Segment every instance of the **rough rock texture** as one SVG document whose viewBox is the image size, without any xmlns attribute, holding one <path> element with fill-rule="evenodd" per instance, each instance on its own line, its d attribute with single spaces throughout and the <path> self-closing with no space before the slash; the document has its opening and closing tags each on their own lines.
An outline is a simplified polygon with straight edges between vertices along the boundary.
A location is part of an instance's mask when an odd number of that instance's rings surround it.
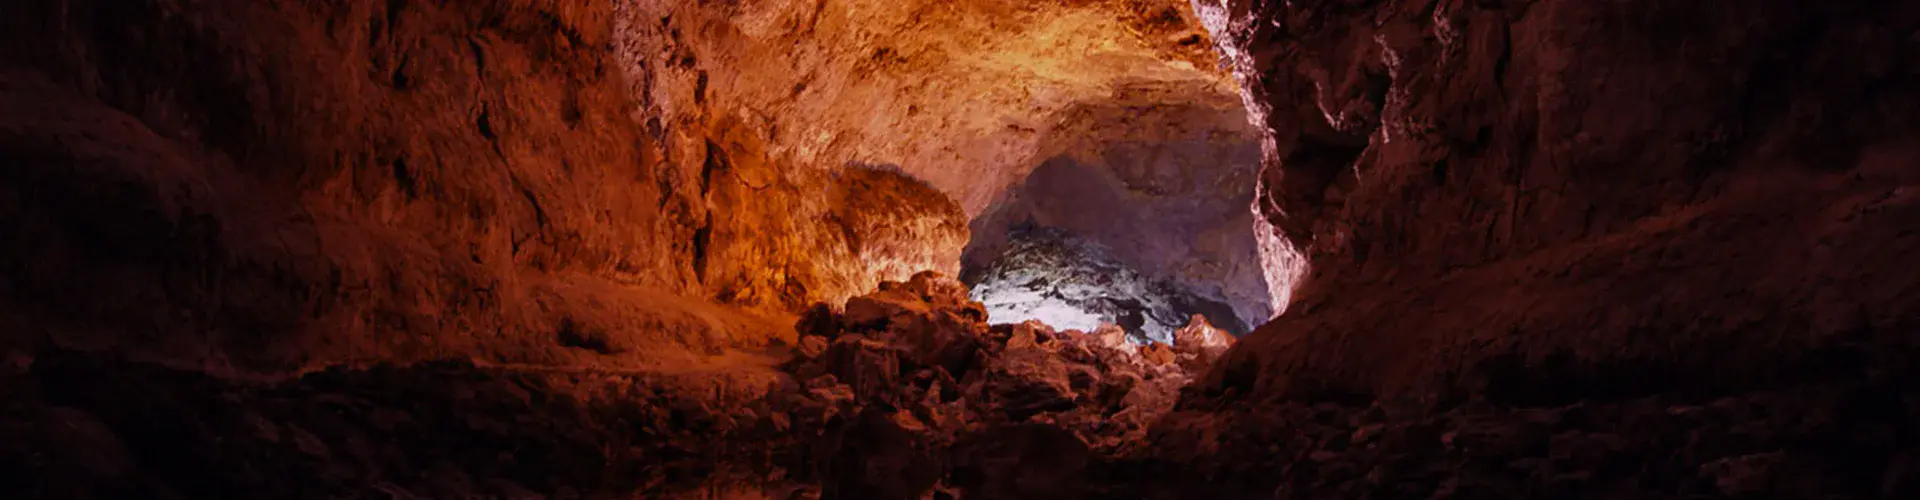
<svg viewBox="0 0 1920 500">
<path fill-rule="evenodd" d="M 1008 190 L 970 224 L 973 234 L 964 258 L 965 277 L 1016 250 L 1014 240 L 1029 228 L 1049 228 L 1103 246 L 1114 259 L 1154 280 L 1171 282 L 1193 295 L 1232 306 L 1232 323 L 1256 325 L 1270 319 L 1276 307 L 1263 276 L 1250 207 L 1259 161 L 1260 147 L 1236 97 L 1216 94 L 1199 103 L 1165 102 L 1166 96 L 1146 95 L 1115 103 L 1074 109 L 1041 144 L 1058 151 L 1048 154 L 1022 182 Z"/>
<path fill-rule="evenodd" d="M 1172 336 L 1172 351 L 1177 354 L 1177 360 L 1182 367 L 1193 373 L 1203 373 L 1209 368 L 1237 341 L 1229 332 L 1213 327 L 1203 315 L 1193 315 L 1190 320 L 1189 324 L 1175 331 Z"/>
<path fill-rule="evenodd" d="M 1115 250 L 1057 229 L 1019 229 L 998 257 L 986 265 L 971 270 L 972 297 L 985 305 L 993 323 L 1009 323 L 1037 320 L 1060 327 L 1092 331 L 1105 323 L 1119 326 L 1137 342 L 1173 342 L 1173 333 L 1197 313 L 1220 319 L 1221 323 L 1242 333 L 1248 330 L 1229 304 L 1213 300 L 1203 292 L 1190 289 L 1180 282 L 1144 274 L 1114 256 Z"/>
<path fill-rule="evenodd" d="M 1171 408 L 1190 372 L 1171 360 L 1142 355 L 1149 348 L 1035 324 L 990 328 L 959 282 L 925 272 L 851 301 L 843 314 L 824 310 L 800 321 L 820 349 L 802 351 L 772 370 L 772 357 L 744 357 L 698 369 L 649 373 L 572 368 L 525 369 L 453 361 L 324 370 L 281 381 L 246 382 L 67 351 L 7 359 L 0 377 L 0 490 L 10 498 L 99 497 L 184 498 L 235 497 L 333 498 L 374 494 L 400 498 L 492 497 L 687 498 L 914 498 L 935 490 L 971 498 L 1092 495 L 1110 489 L 1108 459 L 1139 450 L 1153 421 Z"/>
<path fill-rule="evenodd" d="M 7 339 L 92 347 L 122 345 L 141 355 L 265 369 L 299 367 L 321 360 L 423 356 L 444 349 L 531 357 L 551 354 L 502 346 L 551 336 L 563 320 L 597 321 L 588 294 L 621 293 L 642 297 L 684 286 L 687 270 L 658 255 L 688 255 L 656 205 L 661 194 L 641 171 L 640 135 L 616 112 L 626 100 L 615 77 L 592 60 L 609 31 L 589 13 L 496 1 L 458 12 L 420 5 L 356 2 L 324 7 L 255 2 L 205 4 L 38 1 L 8 3 L 4 85 L 4 191 L 7 305 L 20 308 L 9 319 Z M 568 27 L 565 32 L 536 20 L 541 13 Z"/>
<path fill-rule="evenodd" d="M 1174 407 L 1194 361 L 1228 347 L 1227 338 L 1198 320 L 1180 332 L 1178 344 L 1132 345 L 1103 333 L 1060 332 L 1034 323 L 988 328 L 960 284 L 925 273 L 854 300 L 844 314 L 821 308 L 799 322 L 819 349 L 785 360 L 777 372 L 762 358 L 676 374 L 488 367 L 462 361 L 321 371 L 279 382 L 244 382 L 72 352 L 6 357 L 0 375 L 0 490 L 10 498 L 398 497 L 739 498 L 1389 498 L 1586 497 L 1677 498 L 1778 496 L 1794 498 L 1906 498 L 1920 492 L 1915 446 L 1920 352 L 1861 343 L 1819 353 L 1820 363 L 1799 367 L 1796 383 L 1711 397 L 1594 392 L 1555 386 L 1505 392 L 1438 411 L 1347 396 L 1277 402 L 1250 413 L 1191 397 Z"/>
<path fill-rule="evenodd" d="M 853 299 L 831 328 L 815 329 L 830 346 L 820 356 L 799 356 L 788 366 L 799 382 L 822 395 L 816 403 L 839 414 L 859 415 L 831 432 L 836 436 L 817 452 L 826 454 L 819 478 L 826 498 L 912 498 L 936 490 L 973 498 L 1031 497 L 1045 494 L 1075 497 L 1099 491 L 1100 461 L 1138 451 L 1153 420 L 1168 411 L 1192 372 L 1168 359 L 1146 355 L 1154 347 L 1130 343 L 1108 334 L 1056 330 L 1038 322 L 987 327 L 984 306 L 967 298 L 967 289 L 957 281 L 923 272 L 905 283 L 885 282 L 877 293 Z"/>
<path fill-rule="evenodd" d="M 710 295 L 721 302 L 783 313 L 816 301 L 840 302 L 887 279 L 902 279 L 924 269 L 957 272 L 960 253 L 967 240 L 965 220 L 950 198 L 892 168 L 854 165 L 832 172 L 794 171 L 791 165 L 761 164 L 752 168 L 743 166 L 746 155 L 708 162 L 722 166 L 701 175 L 714 177 L 708 224 L 693 240 L 707 250 L 694 261 L 701 283 Z M 750 168 L 766 185 L 740 180 Z"/>
<path fill-rule="evenodd" d="M 618 38 L 621 62 L 648 76 L 634 89 L 648 109 L 658 110 L 669 137 L 675 129 L 721 121 L 734 121 L 767 144 L 769 158 L 801 168 L 832 170 L 848 164 L 893 164 L 952 196 L 971 217 L 980 211 L 1056 151 L 1043 151 L 1043 137 L 1077 128 L 1066 116 L 1082 108 L 1134 103 L 1205 103 L 1235 93 L 1186 5 L 1176 0 L 1093 0 L 1060 4 L 997 0 L 936 1 L 826 0 L 760 0 L 724 3 L 649 1 L 621 2 Z"/>
<path fill-rule="evenodd" d="M 1058 331 L 1037 323 L 991 326 L 963 286 L 916 269 L 956 270 L 968 222 L 1049 224 L 1139 249 L 1142 266 L 1188 280 L 1214 279 L 1236 308 L 1254 276 L 1233 267 L 1183 268 L 1247 250 L 1226 218 L 1243 195 L 1204 195 L 1245 185 L 1246 130 L 1227 123 L 1234 91 L 1177 4 L 1164 1 L 558 1 L 19 0 L 0 4 L 0 338 L 0 498 L 489 497 L 1061 498 L 1915 496 L 1920 407 L 1914 257 L 1920 7 L 1911 2 L 1763 0 L 1737 7 L 1661 0 L 1196 1 L 1240 82 L 1261 150 L 1251 245 L 1264 256 L 1268 303 L 1289 313 L 1239 342 L 1184 314 L 1167 318 L 1174 343 L 1131 344 L 1121 327 Z M 1044 193 L 1114 195 L 1081 207 L 1145 206 L 1170 219 L 1077 217 Z M 1173 235 L 1147 246 L 1114 220 Z M 758 315 L 843 299 L 774 323 Z"/>
<path fill-rule="evenodd" d="M 1433 398 L 1484 391 L 1512 377 L 1574 385 L 1623 384 L 1628 392 L 1727 390 L 1766 384 L 1810 353 L 1855 335 L 1903 343 L 1920 309 L 1912 221 L 1920 219 L 1915 139 L 1920 71 L 1920 7 L 1910 3 L 1767 1 L 1732 9 L 1684 2 L 1626 1 L 1202 2 L 1195 3 L 1246 87 L 1252 113 L 1271 133 L 1259 204 L 1264 217 L 1310 264 L 1288 313 L 1241 342 L 1209 379 L 1211 393 L 1275 395 L 1329 389 L 1391 397 Z"/>
<path fill-rule="evenodd" d="M 747 315 L 708 304 L 708 297 L 770 313 L 848 295 L 923 268 L 954 269 L 966 231 L 958 207 L 921 183 L 881 169 L 848 169 L 767 188 L 755 144 L 721 124 L 673 131 L 703 148 L 677 157 L 655 118 L 629 94 L 636 78 L 615 56 L 614 8 L 603 3 L 494 0 L 445 7 L 423 2 L 223 2 L 35 0 L 0 6 L 6 29 L 0 66 L 0 238 L 0 343 L 32 350 L 47 344 L 97 350 L 213 370 L 277 372 L 337 363 L 469 356 L 512 363 L 645 365 L 697 359 L 730 347 L 754 348 L 781 334 Z"/>
<path fill-rule="evenodd" d="M 808 192 L 822 174 L 858 166 L 894 167 L 956 200 L 973 225 L 969 263 L 982 265 L 1003 250 L 1007 229 L 1026 221 L 1075 232 L 1122 250 L 1121 259 L 1157 277 L 1174 279 L 1234 306 L 1245 322 L 1264 322 L 1274 307 L 1259 271 L 1248 205 L 1258 164 L 1258 142 L 1231 84 L 1185 2 L 1174 0 L 1113 0 L 1061 3 L 1007 1 L 762 0 L 724 3 L 641 1 L 620 3 L 617 37 L 622 64 L 640 76 L 633 89 L 673 165 L 690 178 L 714 152 L 699 130 L 726 129 L 717 149 L 753 185 L 782 198 Z M 767 231 L 715 231 L 713 242 L 734 241 L 745 251 L 708 261 L 740 267 L 708 275 L 708 288 L 726 297 L 757 303 L 807 299 L 759 269 L 785 268 L 787 276 L 858 276 L 842 267 L 779 260 L 783 255 L 834 250 L 833 216 L 808 204 L 778 203 L 768 212 L 789 211 L 794 222 L 759 222 Z M 878 280 L 847 279 L 852 286 L 821 290 L 812 299 L 836 302 L 873 286 Z M 945 256 L 945 233 L 917 233 L 926 255 Z M 923 268 L 959 275 L 951 260 L 915 259 Z"/>
</svg>

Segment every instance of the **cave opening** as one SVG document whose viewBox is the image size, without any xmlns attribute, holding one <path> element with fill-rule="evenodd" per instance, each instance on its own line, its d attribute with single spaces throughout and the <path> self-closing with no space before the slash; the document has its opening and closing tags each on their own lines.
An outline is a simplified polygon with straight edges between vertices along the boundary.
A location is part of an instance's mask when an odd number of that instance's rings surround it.
<svg viewBox="0 0 1920 500">
<path fill-rule="evenodd" d="M 1920 498 L 1920 185 L 1920 2 L 1751 2 L 1742 9 L 1667 0 L 1426 2 L 1162 0 L 292 1 L 10 0 L 0 6 L 0 318 L 0 498 L 1341 498 L 1345 497 Z"/>
<path fill-rule="evenodd" d="M 667 117 L 665 128 L 685 131 L 719 127 L 730 139 L 721 143 L 737 176 L 724 176 L 688 206 L 706 206 L 715 264 L 698 281 L 708 292 L 774 309 L 843 302 L 886 281 L 902 281 L 921 269 L 960 277 L 997 325 L 1036 320 L 1062 328 L 1089 331 L 1104 323 L 1120 325 L 1134 341 L 1167 341 L 1196 315 L 1236 336 L 1266 322 L 1285 304 L 1285 289 L 1262 262 L 1273 255 L 1272 231 L 1253 216 L 1264 139 L 1226 62 L 1188 1 L 1155 0 L 1057 5 L 994 0 L 929 8 L 924 4 L 867 1 L 769 4 L 744 17 L 644 2 L 623 3 L 617 28 L 624 67 L 632 69 L 649 106 Z M 686 138 L 686 154 L 673 153 L 678 134 L 667 132 L 668 156 L 693 158 L 707 146 Z M 782 280 L 810 283 L 803 291 L 788 294 Z M 780 257 L 803 248 L 809 258 Z"/>
<path fill-rule="evenodd" d="M 1240 336 L 1271 317 L 1276 308 L 1260 266 L 1260 255 L 1251 208 L 1261 150 L 1236 96 L 1164 85 L 1151 90 L 1125 93 L 1116 101 L 1083 103 L 1063 113 L 1056 126 L 1038 140 L 1041 160 L 1025 177 L 1011 184 L 969 222 L 973 239 L 963 253 L 961 277 L 995 323 L 1017 323 L 1034 319 L 1058 328 L 1092 331 L 1107 323 L 1121 327 L 1135 343 L 1171 343 L 1174 331 L 1188 325 L 1196 314 L 1215 327 Z"/>
</svg>

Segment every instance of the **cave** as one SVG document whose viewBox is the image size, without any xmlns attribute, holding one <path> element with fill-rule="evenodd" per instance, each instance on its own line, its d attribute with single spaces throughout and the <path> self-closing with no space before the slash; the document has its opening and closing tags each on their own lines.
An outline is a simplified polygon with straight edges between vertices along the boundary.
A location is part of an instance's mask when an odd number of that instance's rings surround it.
<svg viewBox="0 0 1920 500">
<path fill-rule="evenodd" d="M 1270 318 L 1277 307 L 1262 271 L 1251 204 L 1260 161 L 1260 145 L 1238 97 L 1216 85 L 1161 86 L 1154 92 L 1134 82 L 1113 96 L 1073 104 L 1039 141 L 1023 176 L 997 194 L 969 223 L 971 237 L 962 255 L 961 277 L 997 323 L 1037 319 L 1054 326 L 1092 331 L 1107 323 L 1123 327 L 1134 341 L 1171 343 L 1172 333 L 1196 316 L 1237 336 Z M 1197 72 L 1190 77 L 1205 83 L 1211 75 Z"/>
<path fill-rule="evenodd" d="M 0 10 L 0 498 L 67 498 L 1912 498 L 1920 481 L 1920 153 L 1920 2 L 1758 0 L 1739 8 L 1675 1 L 875 0 L 337 0 L 13 0 Z"/>
</svg>

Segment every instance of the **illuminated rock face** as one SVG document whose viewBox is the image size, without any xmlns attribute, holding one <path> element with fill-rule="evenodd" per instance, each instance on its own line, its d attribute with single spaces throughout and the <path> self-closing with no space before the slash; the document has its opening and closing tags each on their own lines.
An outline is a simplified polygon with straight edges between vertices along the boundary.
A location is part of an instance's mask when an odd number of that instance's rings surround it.
<svg viewBox="0 0 1920 500">
<path fill-rule="evenodd" d="M 807 160 L 785 153 L 801 142 L 724 102 L 729 86 L 677 81 L 679 54 L 622 30 L 622 11 L 611 4 L 500 0 L 444 7 L 424 2 L 346 2 L 278 8 L 264 3 L 143 1 L 119 11 L 88 1 L 40 0 L 8 4 L 3 96 L 5 150 L 12 162 L 0 192 L 9 256 L 4 265 L 9 332 L 64 331 L 7 337 L 8 343 L 113 347 L 183 363 L 276 371 L 348 360 L 411 359 L 457 355 L 526 363 L 629 363 L 654 356 L 705 355 L 733 346 L 753 346 L 780 335 L 708 303 L 778 314 L 818 300 L 836 301 L 924 268 L 956 273 L 967 217 L 944 193 L 896 169 Z M 562 345 L 560 331 L 591 331 L 595 345 L 652 345 L 614 357 Z M 735 71 L 786 75 L 736 59 Z M 646 48 L 642 66 L 623 55 Z"/>
<path fill-rule="evenodd" d="M 798 169 L 834 170 L 850 163 L 897 165 L 955 199 L 973 217 L 1053 153 L 1045 151 L 1075 126 L 1067 123 L 1077 108 L 1115 103 L 1171 103 L 1234 99 L 1236 93 L 1186 4 L 1177 0 L 1109 0 L 1061 4 L 999 0 L 936 1 L 840 0 L 807 1 L 763 0 L 725 3 L 626 1 L 615 20 L 622 68 L 638 76 L 634 91 L 645 110 L 659 113 L 666 135 L 723 119 L 738 120 L 770 145 L 766 154 Z"/>
<path fill-rule="evenodd" d="M 1193 290 L 1169 280 L 1149 276 L 1115 258 L 1110 248 L 1056 229 L 1018 229 L 998 258 L 967 275 L 974 299 L 984 303 L 991 320 L 997 324 L 1037 320 L 1058 328 L 1091 332 L 1108 323 L 1124 328 L 1135 342 L 1173 343 L 1175 330 L 1185 326 L 1194 314 L 1211 315 L 1231 330 L 1244 332 L 1248 329 L 1225 303 L 1207 300 Z"/>
<path fill-rule="evenodd" d="M 840 415 L 846 424 L 833 426 L 817 452 L 828 458 L 816 471 L 825 497 L 916 498 L 935 488 L 965 492 L 967 497 L 1028 498 L 1047 492 L 1075 497 L 1131 496 L 1089 494 L 1103 489 L 1125 491 L 1087 479 L 1096 460 L 1142 450 L 1152 421 L 1169 410 L 1192 365 L 1231 341 L 1223 334 L 1206 332 L 1204 321 L 1183 332 L 1191 347 L 1134 344 L 1108 337 L 1105 332 L 1061 331 L 1037 322 L 989 327 L 962 283 L 932 273 L 922 273 L 905 282 L 885 282 L 877 292 L 852 299 L 843 315 L 822 314 L 816 344 L 831 345 L 817 354 L 798 356 L 785 366 L 808 391 L 794 411 L 796 427 L 805 428 L 820 415 Z"/>
<path fill-rule="evenodd" d="M 966 251 L 966 269 L 980 269 L 1014 251 L 1011 238 L 1023 228 L 1044 228 L 1102 248 L 1101 253 L 1115 261 L 1090 266 L 1122 265 L 1149 279 L 1182 289 L 1182 295 L 1227 305 L 1228 310 L 1207 313 L 1221 323 L 1255 325 L 1265 322 L 1278 307 L 1261 272 L 1250 205 L 1258 166 L 1258 142 L 1235 98 L 1220 96 L 1210 101 L 1195 103 L 1135 103 L 1081 108 L 1062 128 L 1073 130 L 1048 138 L 1055 151 L 1021 182 L 1011 188 L 972 223 L 973 238 Z M 1185 313 L 1166 318 L 1172 328 L 1185 323 Z"/>
<path fill-rule="evenodd" d="M 711 215 L 710 247 L 728 255 L 707 260 L 730 268 L 704 273 L 703 289 L 728 302 L 778 309 L 817 300 L 836 302 L 883 279 L 903 279 L 906 274 L 861 272 L 867 258 L 810 258 L 852 247 L 836 238 L 833 216 L 816 207 L 810 192 L 822 190 L 820 179 L 863 165 L 884 165 L 924 182 L 956 202 L 974 232 L 967 259 L 976 266 L 995 256 L 1014 222 L 1064 229 L 1106 245 L 1124 262 L 1155 278 L 1178 282 L 1215 301 L 1234 304 L 1235 322 L 1262 323 L 1277 307 L 1259 269 L 1249 204 L 1258 162 L 1257 132 L 1246 119 L 1240 99 L 1187 5 L 1171 0 L 1077 2 L 1069 5 L 991 0 L 957 2 L 830 0 L 817 2 L 770 1 L 717 4 L 662 2 L 621 2 L 614 18 L 617 52 L 650 133 L 664 140 L 669 172 L 683 179 L 706 178 L 706 159 L 721 155 L 753 185 L 772 190 L 751 195 L 756 204 L 684 202 L 696 227 Z M 938 261 L 954 250 L 947 231 L 895 231 L 920 247 L 907 262 L 957 275 L 956 260 Z M 1101 188 L 1098 200 L 1051 185 L 1071 181 L 1045 167 L 1065 162 L 1085 167 L 1080 183 Z"/>
<path fill-rule="evenodd" d="M 715 308 L 683 297 L 695 291 L 696 231 L 682 199 L 700 192 L 695 179 L 675 177 L 662 165 L 658 142 L 635 120 L 623 76 L 609 65 L 612 33 L 608 6 L 508 0 L 482 1 L 444 7 L 432 2 L 219 2 L 38 0 L 0 6 L 6 50 L 0 65 L 0 140 L 8 165 L 0 176 L 0 239 L 7 242 L 0 320 L 7 345 L 68 345 L 212 369 L 283 371 L 341 362 L 462 356 L 527 363 L 627 363 L 656 354 L 702 352 L 770 338 L 736 316 L 713 320 Z M 606 344 L 657 345 L 616 358 L 561 345 L 559 331 L 591 331 Z"/>
<path fill-rule="evenodd" d="M 0 447 L 0 497 L 673 497 L 661 481 L 746 464 L 752 480 L 809 481 L 826 497 L 1034 498 L 1509 497 L 1525 495 L 1678 498 L 1783 491 L 1783 496 L 1920 498 L 1915 429 L 1916 248 L 1920 2 L 1757 0 L 1736 6 L 1655 0 L 1195 1 L 1203 35 L 1177 0 L 300 1 L 290 0 L 10 0 L 0 6 Z M 1172 328 L 1173 345 L 1131 343 L 1121 327 L 1060 331 L 1036 322 L 991 326 L 960 284 L 916 271 L 957 269 L 966 260 L 1017 291 L 1033 277 L 1063 276 L 1075 307 Z M 1067 234 L 1106 255 L 995 269 L 996 259 L 1026 256 L 1025 226 Z M 1184 295 L 1220 303 L 1211 325 L 1185 316 Z M 1288 311 L 1237 341 L 1212 326 L 1255 322 Z M 1116 275 L 1141 306 L 1106 303 Z M 798 322 L 764 320 L 819 300 Z M 1215 70 L 1215 45 L 1234 73 Z"/>
</svg>

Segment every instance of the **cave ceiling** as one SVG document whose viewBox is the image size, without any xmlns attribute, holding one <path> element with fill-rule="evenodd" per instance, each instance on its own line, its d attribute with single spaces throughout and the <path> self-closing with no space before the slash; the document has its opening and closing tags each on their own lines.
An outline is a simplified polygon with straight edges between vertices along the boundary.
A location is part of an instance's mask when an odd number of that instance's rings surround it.
<svg viewBox="0 0 1920 500">
<path fill-rule="evenodd" d="M 622 8 L 619 37 L 628 71 L 637 76 L 641 105 L 684 126 L 736 119 L 763 136 L 769 156 L 826 169 L 852 164 L 896 166 L 953 197 L 970 217 L 980 214 L 1004 191 L 1048 157 L 1074 147 L 1068 138 L 1138 135 L 1143 125 L 1126 123 L 1126 109 L 1177 106 L 1216 110 L 1221 119 L 1200 126 L 1202 133 L 1249 137 L 1236 89 L 1186 2 L 1174 0 L 1076 1 L 1055 4 L 996 0 L 937 1 L 769 0 L 693 5 L 671 2 L 634 2 Z M 1077 119 L 1092 109 L 1121 109 L 1108 120 L 1089 125 Z"/>
</svg>

